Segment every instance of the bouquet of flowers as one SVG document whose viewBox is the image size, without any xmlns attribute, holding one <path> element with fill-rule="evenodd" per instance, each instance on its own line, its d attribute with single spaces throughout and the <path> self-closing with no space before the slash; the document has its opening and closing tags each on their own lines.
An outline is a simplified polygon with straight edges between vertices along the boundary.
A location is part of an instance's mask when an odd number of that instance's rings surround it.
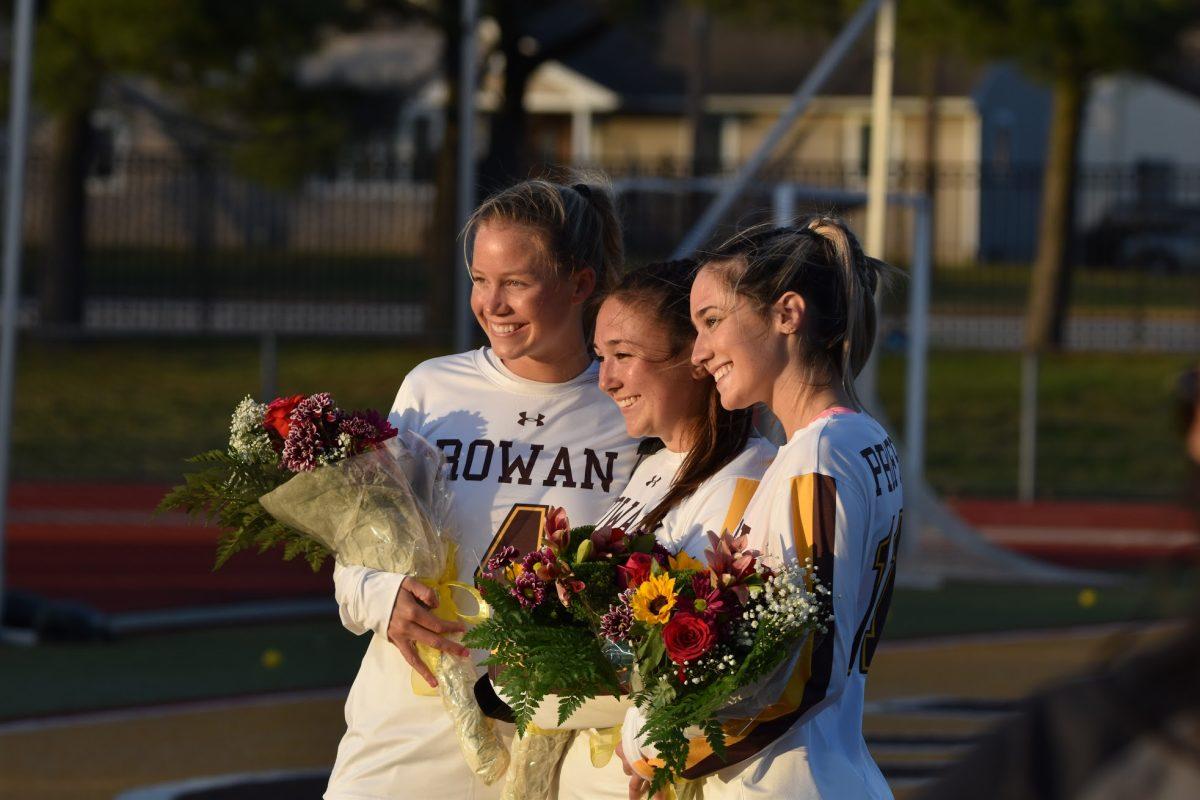
<svg viewBox="0 0 1200 800">
<path fill-rule="evenodd" d="M 495 682 L 512 709 L 519 736 L 514 745 L 504 797 L 529 799 L 551 797 L 554 767 L 577 729 L 618 726 L 628 703 L 627 668 L 632 662 L 632 653 L 599 635 L 603 627 L 603 616 L 622 591 L 649 573 L 652 561 L 667 569 L 669 556 L 650 533 L 628 534 L 620 528 L 584 526 L 572 528 L 564 509 L 550 509 L 536 550 L 525 554 L 508 545 L 488 559 L 477 582 L 492 611 L 491 617 L 467 633 L 464 641 L 471 646 L 492 651 L 485 663 L 500 668 Z"/>
<path fill-rule="evenodd" d="M 683 554 L 667 569 L 654 560 L 648 573 L 631 582 L 602 618 L 603 636 L 616 645 L 630 648 L 634 654 L 634 670 L 639 688 L 632 697 L 645 722 L 638 734 L 658 754 L 650 794 L 674 782 L 684 768 L 689 749 L 688 730 L 702 732 L 716 755 L 725 758 L 725 732 L 718 715 L 753 695 L 753 685 L 772 676 L 796 646 L 811 634 L 824 632 L 829 619 L 827 590 L 815 579 L 811 565 L 793 562 L 775 570 L 763 563 L 758 552 L 746 548 L 746 537 L 708 533 L 711 547 L 705 551 L 707 566 Z"/>
<path fill-rule="evenodd" d="M 159 508 L 183 510 L 225 528 L 217 553 L 217 568 L 239 550 L 256 545 L 261 552 L 281 543 L 285 560 L 303 554 L 315 571 L 331 552 L 341 563 L 418 576 L 439 593 L 438 615 L 471 618 L 458 612 L 455 590 L 475 591 L 456 581 L 456 541 L 440 451 L 413 432 L 400 433 L 375 411 L 349 413 L 337 407 L 327 392 L 308 396 L 298 395 L 261 404 L 247 397 L 234 410 L 228 448 L 201 454 L 189 460 L 202 466 L 165 497 Z M 474 700 L 475 669 L 468 659 L 454 657 L 423 647 L 420 654 L 438 678 L 443 704 L 453 719 L 467 764 L 488 784 L 498 780 L 507 767 L 508 754 L 491 721 L 482 714 Z M 414 675 L 414 690 L 425 687 Z"/>
<path fill-rule="evenodd" d="M 172 489 L 160 503 L 160 510 L 183 510 L 223 529 L 213 568 L 220 568 L 233 554 L 254 546 L 260 553 L 281 544 L 285 561 L 302 555 L 316 572 L 332 551 L 328 543 L 275 518 L 258 500 L 298 474 L 310 472 L 372 450 L 398 435 L 396 429 L 374 411 L 348 413 L 336 407 L 330 395 L 323 393 L 310 396 L 296 395 L 261 404 L 246 396 L 234 409 L 227 448 L 196 454 L 187 461 L 202 467 L 184 476 L 185 483 Z"/>
</svg>

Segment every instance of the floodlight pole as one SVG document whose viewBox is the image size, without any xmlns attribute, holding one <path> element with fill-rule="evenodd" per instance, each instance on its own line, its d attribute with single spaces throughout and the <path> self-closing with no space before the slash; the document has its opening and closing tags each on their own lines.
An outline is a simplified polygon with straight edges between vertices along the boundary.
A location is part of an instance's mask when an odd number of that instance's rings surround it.
<svg viewBox="0 0 1200 800">
<path fill-rule="evenodd" d="M 865 249 L 866 254 L 881 260 L 885 258 L 887 194 L 888 190 L 895 31 L 895 0 L 883 0 L 876 21 L 876 29 L 867 199 Z M 857 380 L 860 395 L 872 403 L 877 402 L 877 383 L 878 361 L 874 349 Z M 877 291 L 876 300 L 878 312 L 879 295 Z"/>
<path fill-rule="evenodd" d="M 735 200 L 739 197 L 785 136 L 866 26 L 882 3 L 895 0 L 868 0 L 859 9 L 795 92 L 791 101 L 754 153 L 740 169 L 735 177 L 728 182 L 676 248 L 671 258 L 683 258 L 693 253 L 705 243 Z"/>
<path fill-rule="evenodd" d="M 477 66 L 477 48 L 476 35 L 478 19 L 478 0 L 462 0 L 461 15 L 461 28 L 458 124 L 458 170 L 456 231 L 462 231 L 475 206 L 476 175 L 475 162 L 475 93 Z M 454 339 L 456 351 L 461 352 L 469 349 L 474 318 L 469 307 L 471 287 L 464 248 L 455 245 L 455 320 Z"/>
<path fill-rule="evenodd" d="M 7 511 L 15 371 L 16 341 L 22 232 L 24 175 L 28 118 L 32 32 L 35 0 L 19 0 L 14 9 L 13 38 L 13 55 L 10 90 L 11 103 L 9 116 L 6 179 L 4 209 L 3 289 L 0 323 L 0 629 L 2 629 L 5 594 L 5 535 L 7 528 Z"/>
</svg>

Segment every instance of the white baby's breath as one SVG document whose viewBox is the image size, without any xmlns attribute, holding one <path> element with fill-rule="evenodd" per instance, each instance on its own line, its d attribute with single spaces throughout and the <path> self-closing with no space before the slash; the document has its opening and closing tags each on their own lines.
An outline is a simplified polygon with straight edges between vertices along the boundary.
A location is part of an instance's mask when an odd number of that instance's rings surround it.
<svg viewBox="0 0 1200 800">
<path fill-rule="evenodd" d="M 232 415 L 228 448 L 231 456 L 247 465 L 274 463 L 278 457 L 273 448 L 263 423 L 264 416 L 267 406 L 254 400 L 247 395 L 236 407 Z"/>
</svg>

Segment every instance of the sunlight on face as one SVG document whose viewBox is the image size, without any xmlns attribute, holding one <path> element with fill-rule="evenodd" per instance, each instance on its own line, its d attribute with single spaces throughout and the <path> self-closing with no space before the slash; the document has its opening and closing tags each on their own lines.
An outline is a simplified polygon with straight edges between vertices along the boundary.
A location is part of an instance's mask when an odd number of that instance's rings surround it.
<svg viewBox="0 0 1200 800">
<path fill-rule="evenodd" d="M 708 377 L 688 363 L 686 349 L 672 355 L 668 327 L 655 319 L 649 309 L 611 297 L 603 303 L 598 314 L 594 341 L 595 351 L 600 360 L 600 386 L 617 404 L 625 420 L 628 433 L 636 437 L 655 436 L 661 438 L 670 450 L 681 452 L 689 446 L 688 438 L 697 418 L 704 414 Z"/>
<path fill-rule="evenodd" d="M 747 408 L 755 403 L 769 401 L 772 384 L 781 367 L 779 349 L 773 339 L 767 319 L 755 309 L 748 299 L 732 291 L 719 271 L 709 264 L 699 272 L 693 284 L 690 297 L 691 317 L 698 334 L 691 357 L 693 364 L 702 367 L 715 378 L 722 406 L 728 410 Z"/>
<path fill-rule="evenodd" d="M 535 232 L 522 226 L 484 223 L 476 231 L 470 267 L 472 281 L 471 308 L 495 352 L 514 373 L 533 380 L 547 380 L 546 375 L 556 375 L 563 362 L 586 358 L 583 350 L 581 305 L 587 291 L 580 298 L 576 280 L 560 278 L 542 264 L 542 248 Z"/>
</svg>

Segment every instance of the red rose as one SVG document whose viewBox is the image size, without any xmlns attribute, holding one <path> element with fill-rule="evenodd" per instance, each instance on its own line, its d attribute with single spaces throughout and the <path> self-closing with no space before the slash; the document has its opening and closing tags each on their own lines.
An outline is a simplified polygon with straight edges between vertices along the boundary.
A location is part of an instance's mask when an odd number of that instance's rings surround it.
<svg viewBox="0 0 1200 800">
<path fill-rule="evenodd" d="M 625 564 L 618 567 L 618 582 L 622 590 L 629 588 L 635 588 L 650 577 L 653 558 L 649 553 L 635 553 L 630 555 Z"/>
<path fill-rule="evenodd" d="M 663 628 L 662 634 L 666 652 L 674 663 L 679 664 L 697 659 L 709 651 L 718 640 L 712 625 L 701 617 L 688 612 L 676 612 Z"/>
<path fill-rule="evenodd" d="M 286 398 L 276 398 L 270 402 L 264 415 L 263 423 L 268 432 L 274 432 L 282 439 L 286 439 L 290 430 L 290 416 L 298 404 L 304 400 L 304 395 L 296 395 Z"/>
</svg>

